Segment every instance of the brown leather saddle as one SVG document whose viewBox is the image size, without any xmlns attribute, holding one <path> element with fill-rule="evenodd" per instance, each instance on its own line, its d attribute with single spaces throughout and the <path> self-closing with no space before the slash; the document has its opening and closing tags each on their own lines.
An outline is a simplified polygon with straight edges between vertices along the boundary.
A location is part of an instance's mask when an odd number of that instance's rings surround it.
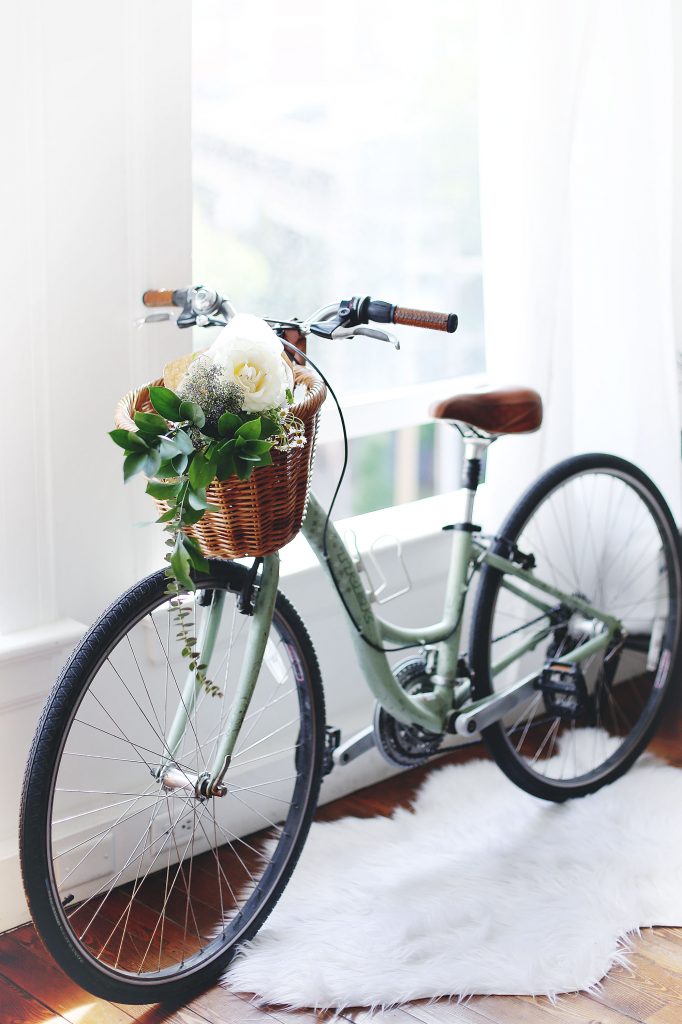
<svg viewBox="0 0 682 1024">
<path fill-rule="evenodd" d="M 542 400 L 539 394 L 531 388 L 516 386 L 494 388 L 490 387 L 449 397 L 432 405 L 430 415 L 438 419 L 446 420 L 471 429 L 475 432 L 493 436 L 534 432 L 541 426 L 543 414 Z"/>
</svg>

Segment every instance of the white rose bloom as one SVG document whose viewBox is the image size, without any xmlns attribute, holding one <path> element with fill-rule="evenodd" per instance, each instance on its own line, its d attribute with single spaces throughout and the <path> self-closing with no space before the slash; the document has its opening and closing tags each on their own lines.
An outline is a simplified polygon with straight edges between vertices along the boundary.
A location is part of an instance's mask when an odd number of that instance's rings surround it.
<svg viewBox="0 0 682 1024">
<path fill-rule="evenodd" d="M 249 314 L 237 314 L 220 333 L 207 353 L 217 365 L 221 366 L 227 379 L 239 386 L 243 393 L 243 409 L 248 412 L 260 412 L 281 406 L 286 400 L 286 389 L 292 387 L 293 379 L 290 369 L 282 358 L 283 348 L 280 340 L 272 329 L 264 320 Z"/>
</svg>

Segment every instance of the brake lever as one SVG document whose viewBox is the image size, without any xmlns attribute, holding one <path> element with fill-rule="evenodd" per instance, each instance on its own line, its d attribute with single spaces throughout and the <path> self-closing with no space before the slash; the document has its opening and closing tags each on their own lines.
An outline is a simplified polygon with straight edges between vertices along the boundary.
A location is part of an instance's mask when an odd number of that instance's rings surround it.
<svg viewBox="0 0 682 1024">
<path fill-rule="evenodd" d="M 147 324 L 168 321 L 175 321 L 178 315 L 167 312 L 163 313 L 156 313 L 135 319 L 134 324 L 138 329 L 141 328 Z"/>
<path fill-rule="evenodd" d="M 355 338 L 359 336 L 366 337 L 376 340 L 387 342 L 392 345 L 396 350 L 400 350 L 400 343 L 398 338 L 391 333 L 362 325 L 363 326 L 346 327 L 338 326 L 323 336 L 330 340 L 338 340 Z M 312 325 L 311 329 L 313 334 L 317 334 L 314 328 L 318 325 Z"/>
<path fill-rule="evenodd" d="M 390 343 L 396 350 L 400 350 L 400 342 L 398 338 L 390 332 L 384 331 L 378 329 L 363 326 L 355 328 L 352 332 L 350 336 L 362 336 Z"/>
</svg>

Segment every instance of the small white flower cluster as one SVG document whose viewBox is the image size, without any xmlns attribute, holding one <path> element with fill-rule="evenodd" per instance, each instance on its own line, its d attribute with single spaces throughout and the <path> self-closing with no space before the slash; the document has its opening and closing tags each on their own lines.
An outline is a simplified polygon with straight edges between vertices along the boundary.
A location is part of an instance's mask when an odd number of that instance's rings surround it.
<svg viewBox="0 0 682 1024">
<path fill-rule="evenodd" d="M 273 445 L 277 450 L 285 452 L 304 447 L 307 442 L 305 434 L 305 427 L 302 421 L 291 412 L 285 409 L 280 409 L 279 412 L 280 423 L 283 428 L 284 432 Z"/>
<path fill-rule="evenodd" d="M 258 413 L 281 407 L 286 403 L 287 391 L 293 389 L 293 375 L 289 366 L 282 357 L 282 344 L 274 331 L 264 320 L 249 314 L 237 314 L 223 329 L 206 353 L 221 370 L 226 379 L 238 387 L 243 397 L 242 408 L 245 412 Z"/>
</svg>

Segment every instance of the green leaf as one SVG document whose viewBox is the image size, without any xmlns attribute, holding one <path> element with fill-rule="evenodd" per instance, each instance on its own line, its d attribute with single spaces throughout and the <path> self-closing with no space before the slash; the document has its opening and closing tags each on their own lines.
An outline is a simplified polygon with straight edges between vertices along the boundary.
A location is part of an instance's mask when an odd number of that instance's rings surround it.
<svg viewBox="0 0 682 1024">
<path fill-rule="evenodd" d="M 145 465 L 147 455 L 143 452 L 136 452 L 127 455 L 124 461 L 123 467 L 124 481 L 125 483 L 134 475 L 142 471 Z"/>
<path fill-rule="evenodd" d="M 224 437 L 235 433 L 242 424 L 242 419 L 237 415 L 230 412 L 224 412 L 218 420 L 218 432 L 221 437 Z"/>
<path fill-rule="evenodd" d="M 157 499 L 164 500 L 177 497 L 182 487 L 182 482 L 164 483 L 150 481 L 146 488 L 146 493 Z"/>
<path fill-rule="evenodd" d="M 228 451 L 218 455 L 217 460 L 217 476 L 218 480 L 223 481 L 235 474 L 235 460 L 233 454 L 229 451 Z"/>
<path fill-rule="evenodd" d="M 167 461 L 162 461 L 156 475 L 160 479 L 173 479 L 177 477 L 178 473 L 172 462 L 165 460 Z"/>
<path fill-rule="evenodd" d="M 236 436 L 246 439 L 256 439 L 260 438 L 261 432 L 261 417 L 256 417 L 255 419 L 249 420 L 243 423 L 236 431 Z"/>
<path fill-rule="evenodd" d="M 270 450 L 274 442 L 269 440 L 254 440 L 244 441 L 240 438 L 237 443 L 240 457 L 244 457 L 247 453 L 249 456 L 260 455 Z"/>
<path fill-rule="evenodd" d="M 182 401 L 179 407 L 179 417 L 180 419 L 189 421 L 199 428 L 202 428 L 205 424 L 205 416 L 200 406 L 194 402 L 188 401 Z"/>
<path fill-rule="evenodd" d="M 190 506 L 196 510 L 204 510 L 217 511 L 219 507 L 212 505 L 207 501 L 205 489 L 202 489 L 196 490 L 189 489 L 187 497 Z"/>
<path fill-rule="evenodd" d="M 159 452 L 163 460 L 170 460 L 180 454 L 180 450 L 174 441 L 167 438 L 161 438 L 159 446 Z"/>
<path fill-rule="evenodd" d="M 244 462 L 237 458 L 235 466 L 236 473 L 240 480 L 248 480 L 254 468 L 253 464 L 250 462 Z"/>
<path fill-rule="evenodd" d="M 152 436 L 164 434 L 168 431 L 168 422 L 160 416 L 152 413 L 148 413 L 136 412 L 134 418 L 136 426 L 144 433 Z"/>
<path fill-rule="evenodd" d="M 177 510 L 175 506 L 172 506 L 169 510 L 161 515 L 156 521 L 156 523 L 167 523 L 174 519 L 177 514 Z M 173 540 L 164 542 L 169 545 L 174 544 Z"/>
<path fill-rule="evenodd" d="M 144 466 L 144 472 L 149 477 L 154 477 L 160 468 L 161 462 L 161 458 L 159 452 L 155 450 L 151 450 L 146 456 Z"/>
<path fill-rule="evenodd" d="M 176 472 L 181 475 L 184 474 L 188 464 L 188 455 L 182 453 L 173 459 L 171 464 Z"/>
<path fill-rule="evenodd" d="M 193 489 L 197 491 L 207 487 L 215 477 L 216 468 L 216 464 L 211 460 L 206 459 L 202 454 L 196 453 L 189 468 L 188 474 L 190 483 Z"/>
<path fill-rule="evenodd" d="M 268 417 L 262 417 L 261 433 L 260 436 L 263 439 L 274 437 L 282 432 L 280 424 Z"/>
<path fill-rule="evenodd" d="M 178 536 L 175 547 L 170 557 L 170 565 L 173 573 L 178 582 L 183 586 L 193 591 L 195 587 L 190 575 L 191 563 L 189 555 L 184 546 L 182 537 Z"/>
<path fill-rule="evenodd" d="M 127 451 L 135 451 L 146 450 L 147 445 L 143 438 L 139 436 L 137 431 L 130 431 L 123 429 L 115 429 L 108 434 L 117 445 Z"/>
<path fill-rule="evenodd" d="M 183 524 L 190 525 L 194 525 L 203 517 L 205 510 L 203 509 L 196 510 L 191 508 L 187 503 L 183 509 L 182 520 Z"/>
<path fill-rule="evenodd" d="M 194 446 L 190 437 L 184 430 L 177 430 L 173 437 L 173 441 L 181 452 L 189 456 L 194 452 Z"/>
<path fill-rule="evenodd" d="M 182 418 L 179 413 L 181 402 L 180 398 L 171 390 L 165 387 L 158 386 L 149 388 L 150 400 L 155 410 L 165 418 L 171 420 L 176 421 Z"/>
<path fill-rule="evenodd" d="M 286 399 L 288 404 L 291 405 L 294 403 L 294 398 L 293 393 L 290 388 L 287 388 L 285 392 Z"/>
<path fill-rule="evenodd" d="M 209 564 L 207 559 L 201 550 L 197 542 L 192 538 L 185 535 L 184 540 L 184 544 L 193 566 L 197 571 L 204 572 L 209 572 Z M 196 639 L 193 641 L 196 643 Z"/>
</svg>

